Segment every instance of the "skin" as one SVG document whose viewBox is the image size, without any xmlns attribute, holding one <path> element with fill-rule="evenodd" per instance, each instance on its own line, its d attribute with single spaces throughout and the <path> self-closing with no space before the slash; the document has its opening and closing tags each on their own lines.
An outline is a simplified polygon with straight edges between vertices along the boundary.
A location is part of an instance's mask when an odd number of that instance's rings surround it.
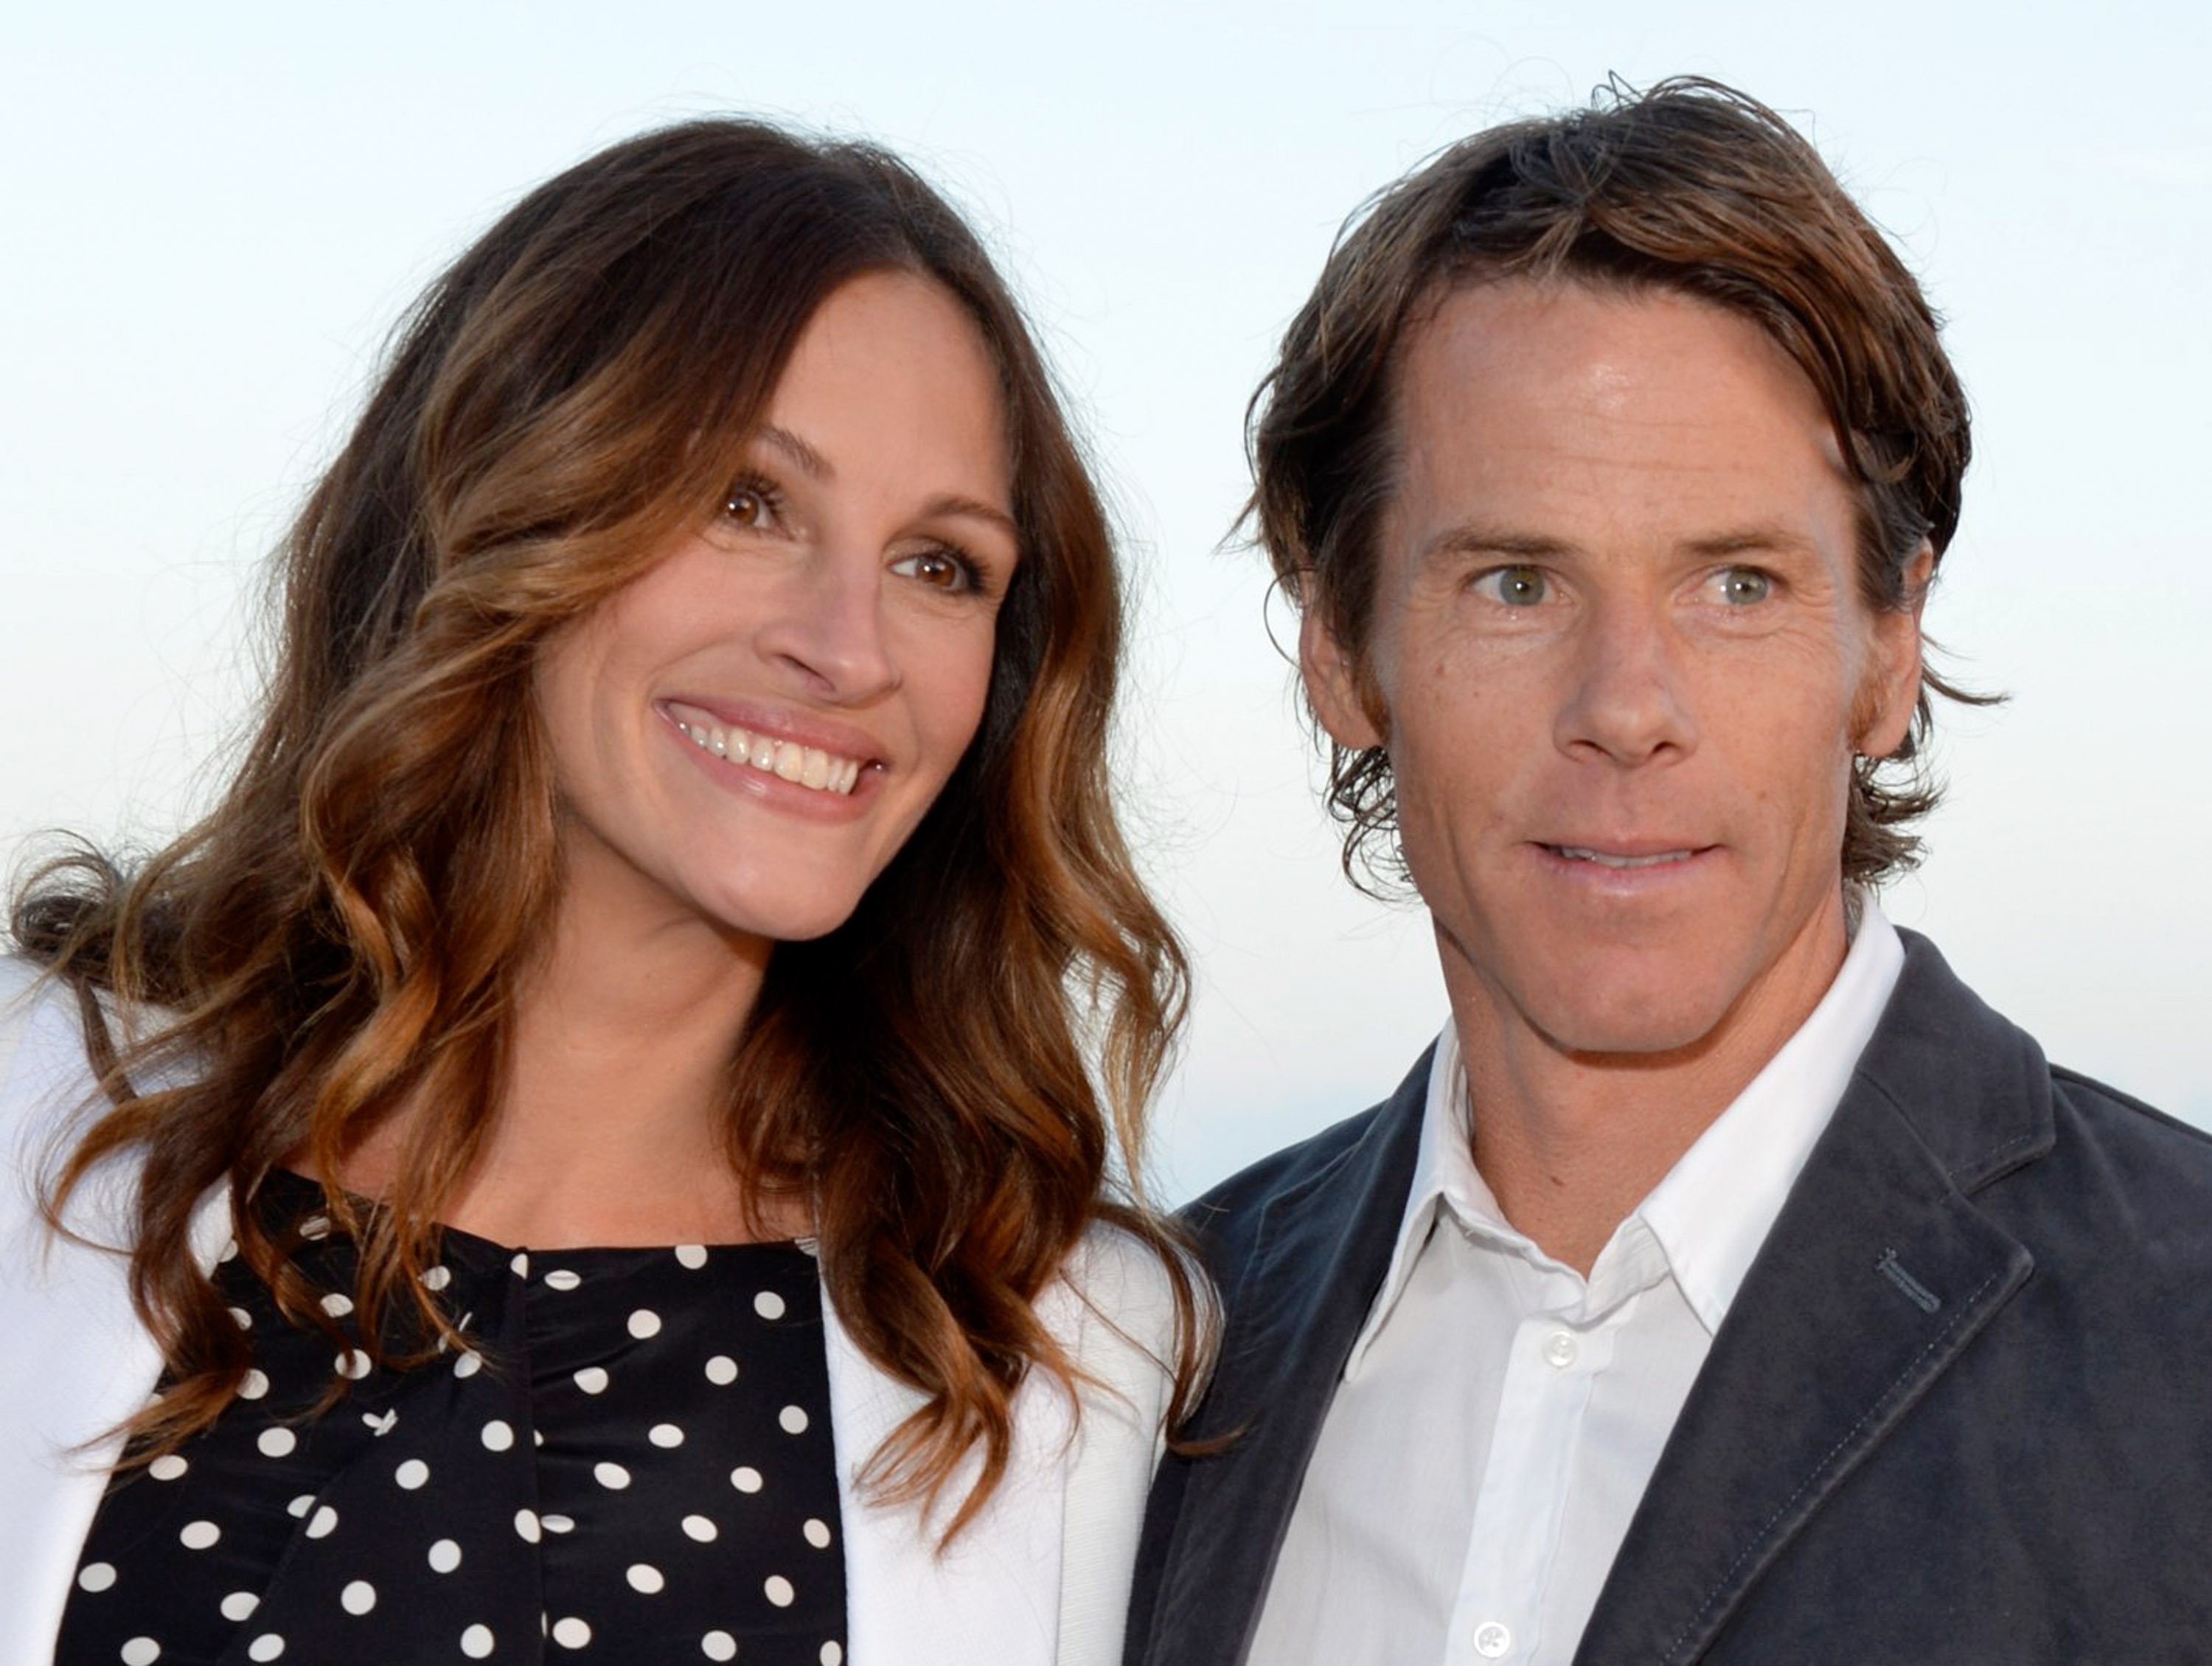
<svg viewBox="0 0 2212 1666">
<path fill-rule="evenodd" d="M 998 378 L 983 341 L 959 305 L 932 281 L 902 273 L 857 278 L 828 296 L 800 337 L 720 513 L 678 537 L 648 570 L 546 648 L 536 684 L 563 816 L 564 886 L 548 951 L 520 994 L 512 1069 L 485 1154 L 447 1215 L 449 1224 L 502 1243 L 548 1248 L 788 1237 L 808 1230 L 797 1202 L 769 1201 L 756 1222 L 717 1132 L 723 1077 L 777 943 L 822 935 L 843 921 L 915 827 L 973 740 L 988 694 L 998 607 L 1018 558 Z M 677 722 L 708 711 L 726 722 L 861 761 L 850 795 L 817 792 L 702 751 Z M 373 1142 L 349 1184 L 374 1186 L 395 1139 Z"/>
<path fill-rule="evenodd" d="M 1857 588 L 1855 502 L 1831 425 L 1808 378 L 1755 326 L 1706 303 L 1666 291 L 1513 281 L 1460 289 L 1444 296 L 1405 344 L 1396 398 L 1403 479 L 1382 523 L 1370 636 L 1354 654 L 1309 609 L 1300 644 L 1305 684 L 1326 729 L 1342 745 L 1389 748 L 1408 866 L 1430 909 L 1468 1073 L 1478 1167 L 1510 1221 L 1564 1263 L 1586 1273 L 1614 1229 L 1804 1020 L 1833 980 L 1847 946 L 1840 856 L 1852 755 L 1887 756 L 1904 740 L 1921 674 L 1918 608 L 1876 614 Z M 1576 858 L 1576 850 L 1660 861 L 1625 867 Z M 1923 550 L 1911 588 L 1917 598 L 1933 561 Z"/>
</svg>

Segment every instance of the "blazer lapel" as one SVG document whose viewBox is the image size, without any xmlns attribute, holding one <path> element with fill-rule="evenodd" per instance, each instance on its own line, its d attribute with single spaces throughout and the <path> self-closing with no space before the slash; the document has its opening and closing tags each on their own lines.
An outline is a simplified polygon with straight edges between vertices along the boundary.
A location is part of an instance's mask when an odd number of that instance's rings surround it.
<svg viewBox="0 0 2212 1666">
<path fill-rule="evenodd" d="M 839 1322 L 825 1290 L 828 1364 L 847 1575 L 849 1666 L 1052 1666 L 1057 1641 L 1066 1468 L 1061 1460 L 1073 1430 L 1066 1402 L 1055 1385 L 1034 1375 L 1015 1396 L 1013 1446 L 1006 1475 L 982 1513 L 941 1554 L 938 1543 L 944 1512 L 926 1522 L 912 1503 L 878 1503 L 860 1483 L 860 1474 L 878 1447 L 924 1402 L 919 1393 L 884 1375 L 866 1357 Z M 973 1477 L 965 1468 L 946 1488 L 945 1499 L 957 1500 Z"/>
<path fill-rule="evenodd" d="M 1724 1322 L 1625 1539 L 1576 1656 L 1577 1666 L 1698 1660 L 1760 1576 L 1973 1342 L 2033 1269 L 2028 1251 L 1975 1210 L 1970 1191 L 2051 1146 L 2047 1079 L 2034 1045 L 1974 1000 L 1923 941 L 1908 937 L 1908 964 L 1881 1027 Z"/>
<path fill-rule="evenodd" d="M 0 1661 L 50 1659 L 84 1540 L 102 1497 L 117 1444 L 104 1437 L 143 1404 L 159 1377 L 161 1356 L 131 1304 L 125 1255 L 103 1246 L 128 1243 L 136 1195 L 137 1165 L 119 1159 L 89 1175 L 71 1201 L 67 1224 L 86 1241 L 55 1237 L 39 1213 L 37 1196 L 58 1156 L 64 1153 L 93 1088 L 74 1005 L 61 991 L 46 988 L 18 1009 L 24 989 L 1 990 L 0 1046 L 12 1035 L 11 1056 L 0 1061 Z M 228 1236 L 228 1190 L 218 1187 L 196 1208 L 192 1246 L 204 1266 L 211 1266 Z"/>
<path fill-rule="evenodd" d="M 1310 1180 L 1277 1195 L 1264 1206 L 1243 1276 L 1224 1293 L 1228 1322 L 1212 1385 L 1183 1438 L 1196 1443 L 1223 1439 L 1225 1450 L 1190 1462 L 1145 1639 L 1131 1638 L 1132 1657 L 1176 1666 L 1231 1666 L 1243 1658 L 1310 1457 L 1345 1363 L 1389 1263 L 1414 1165 L 1432 1049 L 1420 1061 L 1354 1144 Z"/>
</svg>

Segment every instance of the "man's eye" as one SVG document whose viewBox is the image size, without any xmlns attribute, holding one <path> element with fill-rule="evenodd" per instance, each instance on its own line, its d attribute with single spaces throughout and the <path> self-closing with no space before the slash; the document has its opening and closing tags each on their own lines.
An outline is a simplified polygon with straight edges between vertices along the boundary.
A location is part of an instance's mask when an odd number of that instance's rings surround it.
<svg viewBox="0 0 2212 1666">
<path fill-rule="evenodd" d="M 976 587 L 975 570 L 967 561 L 951 550 L 939 549 L 926 551 L 903 558 L 892 565 L 892 571 L 902 575 L 915 578 L 933 587 L 957 592 Z"/>
<path fill-rule="evenodd" d="M 1532 607 L 1544 601 L 1549 594 L 1548 579 L 1540 569 L 1528 567 L 1509 567 L 1492 569 L 1480 575 L 1474 582 L 1478 591 L 1510 607 Z"/>
<path fill-rule="evenodd" d="M 1722 599 L 1731 605 L 1741 606 L 1755 605 L 1765 601 L 1771 593 L 1771 581 L 1768 575 L 1755 569 L 1737 568 L 1728 569 L 1717 576 L 1717 582 Z"/>
</svg>

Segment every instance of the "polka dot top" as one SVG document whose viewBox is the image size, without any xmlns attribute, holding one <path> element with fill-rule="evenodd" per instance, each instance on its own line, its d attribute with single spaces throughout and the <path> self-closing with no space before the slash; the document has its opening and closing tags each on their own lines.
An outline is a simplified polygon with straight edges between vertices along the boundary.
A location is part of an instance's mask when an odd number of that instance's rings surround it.
<svg viewBox="0 0 2212 1666">
<path fill-rule="evenodd" d="M 461 1662 L 838 1666 L 844 1656 L 845 1590 L 821 1300 L 813 1258 L 793 1243 L 520 1252 L 450 1229 L 427 1280 L 472 1345 L 406 1371 L 373 1367 L 366 1353 L 286 1322 L 268 1290 L 235 1258 L 217 1268 L 217 1284 L 252 1337 L 254 1365 L 236 1402 L 179 1453 L 117 1475 L 89 1532 L 60 1633 L 55 1666 L 155 1666 Z M 319 1219 L 319 1189 L 282 1172 L 262 1189 L 273 1219 L 310 1221 L 296 1262 L 319 1290 L 354 1286 L 353 1247 Z M 323 1303 L 350 1344 L 351 1303 L 333 1292 Z M 318 1416 L 334 1372 L 351 1381 L 346 1395 Z"/>
</svg>

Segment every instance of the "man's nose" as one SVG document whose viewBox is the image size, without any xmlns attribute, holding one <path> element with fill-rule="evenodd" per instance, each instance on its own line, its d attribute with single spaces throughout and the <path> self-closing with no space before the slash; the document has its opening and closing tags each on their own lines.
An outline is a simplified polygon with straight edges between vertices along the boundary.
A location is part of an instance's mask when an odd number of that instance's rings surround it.
<svg viewBox="0 0 2212 1666">
<path fill-rule="evenodd" d="M 1683 661 L 1685 645 L 1670 625 L 1662 606 L 1647 600 L 1621 599 L 1599 603 L 1587 617 L 1575 640 L 1569 683 L 1558 714 L 1554 739 L 1563 751 L 1632 766 L 1694 750 L 1698 734 Z"/>
<path fill-rule="evenodd" d="M 792 576 L 776 612 L 759 638 L 763 653 L 789 669 L 811 696 L 842 704 L 862 703 L 896 685 L 900 677 L 885 628 L 884 572 L 873 551 L 855 546 L 823 546 Z"/>
</svg>

